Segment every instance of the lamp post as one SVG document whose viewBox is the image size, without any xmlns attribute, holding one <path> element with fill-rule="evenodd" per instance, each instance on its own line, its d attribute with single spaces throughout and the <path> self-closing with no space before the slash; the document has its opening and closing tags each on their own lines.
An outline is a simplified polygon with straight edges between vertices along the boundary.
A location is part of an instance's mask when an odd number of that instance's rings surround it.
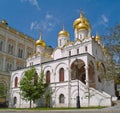
<svg viewBox="0 0 120 113">
<path fill-rule="evenodd" d="M 76 67 L 76 76 L 78 83 L 78 90 L 77 103 L 77 108 L 80 108 L 80 102 L 79 89 L 79 84 L 78 71 L 78 62 L 77 58 L 75 63 Z"/>
</svg>

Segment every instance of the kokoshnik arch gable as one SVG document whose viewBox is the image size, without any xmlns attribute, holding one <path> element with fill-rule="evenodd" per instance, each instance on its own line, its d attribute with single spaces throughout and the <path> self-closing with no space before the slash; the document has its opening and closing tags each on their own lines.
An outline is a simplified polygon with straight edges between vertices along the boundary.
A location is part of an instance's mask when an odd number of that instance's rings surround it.
<svg viewBox="0 0 120 113">
<path fill-rule="evenodd" d="M 36 42 L 36 52 L 32 55 L 26 60 L 27 64 L 26 63 L 26 68 L 18 70 L 12 71 L 11 74 L 10 98 L 9 103 L 9 107 L 13 107 L 20 108 L 29 107 L 29 102 L 23 100 L 20 94 L 20 90 L 19 85 L 20 81 L 23 76 L 25 71 L 31 67 L 29 66 L 34 66 L 38 75 L 43 69 L 44 73 L 45 82 L 49 83 L 51 88 L 52 92 L 50 99 L 49 104 L 52 107 L 74 107 L 78 106 L 79 103 L 81 107 L 82 106 L 111 106 L 112 104 L 112 100 L 116 99 L 114 87 L 114 83 L 113 79 L 107 80 L 103 76 L 109 76 L 107 75 L 106 75 L 108 63 L 107 65 L 107 60 L 111 59 L 107 51 L 102 44 L 102 42 L 100 36 L 96 35 L 97 36 L 91 36 L 91 32 L 92 32 L 90 23 L 86 17 L 81 13 L 80 12 L 80 17 L 74 21 L 73 25 L 74 31 L 74 41 L 72 41 L 71 42 L 69 33 L 63 28 L 58 34 L 58 47 L 57 47 L 53 49 L 47 46 L 45 42 L 42 38 L 42 34 L 40 34 L 40 38 Z M 40 106 L 45 106 L 46 104 L 46 98 L 41 98 L 42 101 L 36 102 L 38 103 L 33 102 L 32 105 L 33 107 Z"/>
</svg>

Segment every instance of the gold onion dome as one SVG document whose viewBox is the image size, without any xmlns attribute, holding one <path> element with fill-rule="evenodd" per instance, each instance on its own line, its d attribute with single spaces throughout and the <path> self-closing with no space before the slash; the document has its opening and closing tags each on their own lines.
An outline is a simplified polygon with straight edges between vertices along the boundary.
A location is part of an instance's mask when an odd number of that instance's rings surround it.
<svg viewBox="0 0 120 113">
<path fill-rule="evenodd" d="M 95 41 L 100 41 L 101 39 L 101 38 L 98 34 L 98 32 L 95 37 Z"/>
<path fill-rule="evenodd" d="M 41 37 L 42 34 L 40 32 L 40 36 L 39 40 L 36 41 L 36 46 L 39 46 L 46 47 L 46 43 L 42 40 L 42 35 Z"/>
<path fill-rule="evenodd" d="M 58 37 L 63 36 L 65 36 L 69 38 L 70 37 L 69 33 L 65 30 L 64 29 L 64 25 L 63 28 L 58 34 Z"/>
<path fill-rule="evenodd" d="M 73 25 L 74 29 L 76 28 L 78 30 L 85 30 L 83 29 L 87 30 L 90 29 L 90 24 L 88 20 L 86 20 L 88 19 L 84 17 L 82 13 L 80 13 L 80 17 L 74 21 Z"/>
<path fill-rule="evenodd" d="M 45 47 L 46 45 L 46 43 L 41 39 L 40 39 L 36 41 L 36 46 L 40 46 Z"/>
</svg>

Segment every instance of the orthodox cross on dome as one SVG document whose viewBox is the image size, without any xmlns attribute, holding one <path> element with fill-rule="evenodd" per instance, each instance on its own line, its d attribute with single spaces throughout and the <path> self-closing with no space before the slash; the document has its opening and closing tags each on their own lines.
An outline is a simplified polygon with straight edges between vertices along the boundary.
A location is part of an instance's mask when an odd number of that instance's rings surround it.
<svg viewBox="0 0 120 113">
<path fill-rule="evenodd" d="M 84 13 L 81 8 L 80 10 L 80 17 L 82 18 Z"/>
<path fill-rule="evenodd" d="M 40 35 L 39 39 L 42 40 L 42 29 L 40 29 Z"/>
</svg>

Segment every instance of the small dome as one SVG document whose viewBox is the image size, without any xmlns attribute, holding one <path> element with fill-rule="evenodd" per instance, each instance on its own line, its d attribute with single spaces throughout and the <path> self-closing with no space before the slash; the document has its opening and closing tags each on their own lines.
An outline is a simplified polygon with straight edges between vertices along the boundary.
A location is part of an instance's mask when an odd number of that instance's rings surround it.
<svg viewBox="0 0 120 113">
<path fill-rule="evenodd" d="M 46 43 L 41 39 L 40 39 L 36 41 L 36 46 L 39 46 L 46 47 Z"/>
<path fill-rule="evenodd" d="M 36 46 L 39 46 L 46 47 L 46 43 L 42 40 L 42 31 L 40 31 L 40 35 L 39 40 L 36 41 Z"/>
<path fill-rule="evenodd" d="M 97 34 L 96 33 L 95 40 L 96 41 L 100 41 L 101 39 L 101 37 Z"/>
<path fill-rule="evenodd" d="M 64 30 L 61 30 L 58 34 L 58 38 L 60 36 L 64 36 L 69 37 L 70 36 L 68 32 L 67 31 L 63 29 Z"/>
<path fill-rule="evenodd" d="M 73 24 L 74 30 L 76 28 L 78 30 L 84 30 L 82 29 L 88 30 L 90 28 L 90 24 L 88 20 L 86 19 L 88 18 L 83 17 L 83 15 L 84 14 L 80 13 L 80 18 L 76 19 Z"/>
</svg>

